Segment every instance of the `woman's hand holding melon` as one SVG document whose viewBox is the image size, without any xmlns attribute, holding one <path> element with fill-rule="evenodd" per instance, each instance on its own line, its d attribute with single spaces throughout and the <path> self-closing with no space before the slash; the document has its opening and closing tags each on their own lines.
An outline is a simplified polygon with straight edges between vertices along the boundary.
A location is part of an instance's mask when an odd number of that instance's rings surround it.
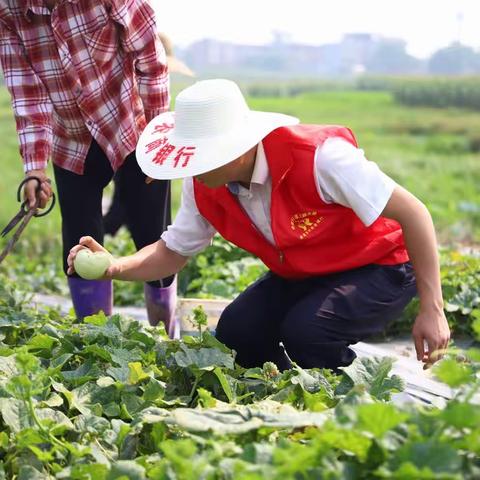
<svg viewBox="0 0 480 480">
<path fill-rule="evenodd" d="M 115 261 L 112 255 L 103 247 L 90 236 L 86 236 L 81 238 L 78 245 L 71 249 L 67 260 L 68 266 L 67 274 L 71 275 L 76 272 L 80 277 L 88 280 L 101 279 L 108 279 L 112 278 L 116 271 Z"/>
</svg>

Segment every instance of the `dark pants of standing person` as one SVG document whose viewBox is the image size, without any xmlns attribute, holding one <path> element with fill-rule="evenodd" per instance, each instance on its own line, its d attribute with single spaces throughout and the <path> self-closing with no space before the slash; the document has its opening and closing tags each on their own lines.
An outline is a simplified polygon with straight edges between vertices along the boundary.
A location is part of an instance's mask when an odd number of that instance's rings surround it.
<svg viewBox="0 0 480 480">
<path fill-rule="evenodd" d="M 122 202 L 121 195 L 121 190 L 118 186 L 118 175 L 114 175 L 113 179 L 114 185 L 114 190 L 110 206 L 103 218 L 105 234 L 108 234 L 112 236 L 115 236 L 122 226 L 126 224 L 126 216 L 125 209 Z"/>
<path fill-rule="evenodd" d="M 112 179 L 114 173 L 108 159 L 98 144 L 93 139 L 85 163 L 84 175 L 79 175 L 54 165 L 54 172 L 62 218 L 63 258 L 65 273 L 67 269 L 67 258 L 70 249 L 77 244 L 82 236 L 91 236 L 103 245 L 104 233 L 104 224 L 102 210 L 102 198 L 104 189 Z M 133 151 L 116 173 L 116 190 L 124 209 L 124 217 L 137 249 L 158 241 L 163 232 L 171 222 L 170 193 L 170 181 L 157 181 L 145 185 L 145 176 L 139 167 Z M 164 287 L 169 285 L 174 277 L 148 283 L 154 287 Z"/>
<path fill-rule="evenodd" d="M 291 366 L 280 343 L 282 342 L 289 357 L 302 368 L 333 368 L 349 365 L 357 356 L 348 346 L 383 331 L 389 322 L 397 318 L 416 294 L 416 284 L 413 269 L 410 263 L 386 266 L 372 264 L 356 269 L 323 276 L 299 280 L 284 279 L 270 272 L 251 285 L 226 308 L 220 318 L 216 332 L 218 339 L 237 352 L 236 361 L 245 368 L 260 366 L 267 361 L 272 361 L 282 370 Z"/>
</svg>

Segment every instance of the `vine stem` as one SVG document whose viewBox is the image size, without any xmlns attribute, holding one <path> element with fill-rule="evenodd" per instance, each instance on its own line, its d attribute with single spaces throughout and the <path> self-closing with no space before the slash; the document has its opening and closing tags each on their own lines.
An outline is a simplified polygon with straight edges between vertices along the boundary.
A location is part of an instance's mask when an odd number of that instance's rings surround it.
<svg viewBox="0 0 480 480">
<path fill-rule="evenodd" d="M 31 397 L 29 396 L 26 402 L 31 415 L 35 423 L 43 434 L 46 435 L 49 440 L 54 444 L 68 451 L 68 449 L 63 442 L 59 440 L 46 429 L 42 424 L 35 411 L 35 408 L 32 401 Z"/>
</svg>

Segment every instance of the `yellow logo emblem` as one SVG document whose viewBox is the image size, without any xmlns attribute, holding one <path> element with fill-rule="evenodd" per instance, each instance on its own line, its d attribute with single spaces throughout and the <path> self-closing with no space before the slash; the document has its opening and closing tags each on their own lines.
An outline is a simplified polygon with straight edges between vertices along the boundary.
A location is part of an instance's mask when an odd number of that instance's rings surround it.
<svg viewBox="0 0 480 480">
<path fill-rule="evenodd" d="M 323 217 L 319 215 L 317 211 L 308 211 L 310 212 L 297 213 L 291 217 L 291 229 L 294 231 L 298 230 L 299 238 L 303 239 L 310 235 L 311 232 L 323 221 Z"/>
</svg>

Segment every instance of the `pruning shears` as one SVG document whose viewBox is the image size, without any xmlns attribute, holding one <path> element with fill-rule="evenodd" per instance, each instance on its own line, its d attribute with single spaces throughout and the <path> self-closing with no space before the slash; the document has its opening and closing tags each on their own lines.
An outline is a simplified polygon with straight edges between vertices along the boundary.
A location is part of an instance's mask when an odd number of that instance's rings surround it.
<svg viewBox="0 0 480 480">
<path fill-rule="evenodd" d="M 33 176 L 24 179 L 20 184 L 17 191 L 17 201 L 22 203 L 21 204 L 19 212 L 15 215 L 1 232 L 0 236 L 4 237 L 19 224 L 20 224 L 5 248 L 0 255 L 0 264 L 11 251 L 25 228 L 32 217 L 41 217 L 45 216 L 51 212 L 56 202 L 55 194 L 52 192 L 51 203 L 47 210 L 41 213 L 37 213 L 38 199 L 38 195 L 41 189 L 41 182 L 40 178 Z M 22 202 L 21 199 L 22 188 L 28 181 L 36 181 L 37 185 L 36 192 L 37 196 L 37 200 L 36 204 L 33 208 L 29 208 L 27 199 Z"/>
</svg>

